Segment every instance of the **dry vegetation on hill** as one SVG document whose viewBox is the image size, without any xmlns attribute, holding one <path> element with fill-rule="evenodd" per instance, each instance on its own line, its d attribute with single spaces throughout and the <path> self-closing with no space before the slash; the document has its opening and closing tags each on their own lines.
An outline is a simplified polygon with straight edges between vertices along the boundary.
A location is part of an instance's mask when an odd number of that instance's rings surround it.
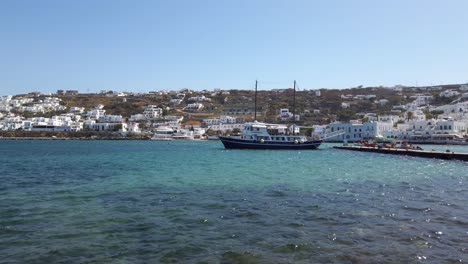
<svg viewBox="0 0 468 264">
<path fill-rule="evenodd" d="M 148 95 L 120 97 L 91 94 L 82 94 L 75 96 L 61 96 L 64 105 L 68 107 L 79 106 L 84 107 L 88 110 L 99 104 L 104 105 L 108 114 L 117 114 L 127 117 L 133 114 L 142 113 L 146 105 L 156 105 L 163 108 L 168 107 L 172 108 L 165 114 L 176 115 L 185 115 L 185 122 L 194 121 L 200 121 L 204 118 L 208 118 L 225 114 L 231 109 L 254 109 L 254 90 L 231 90 L 229 95 L 218 94 L 213 97 L 210 93 L 196 92 L 187 95 L 181 104 L 177 106 L 170 105 L 169 101 L 176 95 Z M 403 93 L 383 88 L 377 87 L 373 88 L 356 88 L 339 90 L 335 89 L 321 89 L 321 95 L 316 97 L 315 90 L 303 91 L 296 91 L 296 113 L 301 115 L 301 121 L 302 125 L 325 124 L 336 120 L 347 121 L 356 117 L 356 113 L 364 113 L 389 114 L 392 106 L 409 102 L 408 97 L 415 94 L 419 91 L 407 90 Z M 257 110 L 259 114 L 257 120 L 269 122 L 279 122 L 278 116 L 280 108 L 289 108 L 292 112 L 293 104 L 293 90 L 288 88 L 283 90 L 259 91 L 257 98 Z M 213 100 L 209 102 L 202 102 L 205 107 L 201 112 L 185 112 L 184 108 L 188 103 L 187 98 L 196 95 L 205 95 Z M 370 93 L 377 96 L 371 99 L 357 100 L 342 99 L 340 95 L 370 95 Z M 381 99 L 389 100 L 388 104 L 382 106 L 374 102 Z M 350 103 L 350 109 L 344 109 L 340 107 L 342 102 Z M 254 114 L 242 116 L 245 120 L 251 120 Z M 436 93 L 432 93 L 439 102 L 443 101 Z M 313 110 L 321 110 L 315 114 Z"/>
</svg>

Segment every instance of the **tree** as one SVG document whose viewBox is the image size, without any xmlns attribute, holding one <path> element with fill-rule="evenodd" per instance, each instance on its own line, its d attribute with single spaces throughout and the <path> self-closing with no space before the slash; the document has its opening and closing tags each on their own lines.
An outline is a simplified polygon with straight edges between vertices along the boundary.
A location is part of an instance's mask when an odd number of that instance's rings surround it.
<svg viewBox="0 0 468 264">
<path fill-rule="evenodd" d="M 236 135 L 241 133 L 241 130 L 238 128 L 233 128 L 232 133 Z"/>
<path fill-rule="evenodd" d="M 303 131 L 301 131 L 304 135 L 309 136 L 311 136 L 314 131 L 314 128 L 308 128 L 304 129 Z"/>
<path fill-rule="evenodd" d="M 116 124 L 113 129 L 113 131 L 120 131 L 118 130 L 122 129 L 122 124 Z"/>
<path fill-rule="evenodd" d="M 426 120 L 431 119 L 434 117 L 432 113 L 427 111 L 425 112 L 424 112 Z"/>
<path fill-rule="evenodd" d="M 208 129 L 205 133 L 206 135 L 211 136 L 218 134 L 216 133 L 218 132 L 214 130 L 210 128 L 211 129 Z"/>
<path fill-rule="evenodd" d="M 396 128 L 398 124 L 402 124 L 405 122 L 401 120 L 398 120 L 400 121 L 395 122 L 393 126 L 394 127 Z"/>
<path fill-rule="evenodd" d="M 435 118 L 439 118 L 437 117 L 445 112 L 441 110 L 440 110 L 434 110 L 430 112 Z"/>
<path fill-rule="evenodd" d="M 345 109 L 347 110 L 341 110 L 338 114 L 338 120 L 347 122 L 351 120 L 352 119 L 356 119 L 356 116 L 354 111 L 349 110 Z"/>
<path fill-rule="evenodd" d="M 408 111 L 407 114 L 407 119 L 408 121 L 413 119 L 414 117 L 414 113 L 410 111 Z"/>
</svg>

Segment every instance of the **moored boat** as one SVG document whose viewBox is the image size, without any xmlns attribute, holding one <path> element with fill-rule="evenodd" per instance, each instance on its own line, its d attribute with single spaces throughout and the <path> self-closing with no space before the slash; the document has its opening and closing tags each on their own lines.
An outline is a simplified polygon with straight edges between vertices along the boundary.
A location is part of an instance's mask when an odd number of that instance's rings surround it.
<svg viewBox="0 0 468 264">
<path fill-rule="evenodd" d="M 314 139 L 298 134 L 299 127 L 293 125 L 288 127 L 289 126 L 278 124 L 269 124 L 257 122 L 253 122 L 251 123 L 246 123 L 243 129 L 242 135 L 233 137 L 227 136 L 220 136 L 219 138 L 226 149 L 263 149 L 286 150 L 299 150 L 316 149 L 321 145 L 322 141 L 321 139 Z"/>
<path fill-rule="evenodd" d="M 151 140 L 160 141 L 172 141 L 173 139 L 174 130 L 172 128 L 164 126 L 161 126 L 157 128 L 156 131 L 151 139 Z"/>
<path fill-rule="evenodd" d="M 270 124 L 257 122 L 256 120 L 257 110 L 257 87 L 258 83 L 256 80 L 255 87 L 255 107 L 254 122 L 244 124 L 242 135 L 233 137 L 229 136 L 218 136 L 226 149 L 256 149 L 287 150 L 301 150 L 316 149 L 322 144 L 322 139 L 315 139 L 299 134 L 300 130 L 298 126 L 292 125 L 288 126 L 280 124 Z M 295 101 L 296 81 L 294 81 L 293 121 L 295 121 Z"/>
</svg>

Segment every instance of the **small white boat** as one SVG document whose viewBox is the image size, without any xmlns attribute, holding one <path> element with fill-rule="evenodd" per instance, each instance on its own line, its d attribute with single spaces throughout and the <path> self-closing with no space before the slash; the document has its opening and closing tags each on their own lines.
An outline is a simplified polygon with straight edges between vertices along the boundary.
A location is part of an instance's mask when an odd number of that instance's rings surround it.
<svg viewBox="0 0 468 264">
<path fill-rule="evenodd" d="M 174 131 L 172 128 L 164 126 L 161 126 L 157 128 L 156 131 L 151 139 L 151 140 L 160 141 L 172 141 L 173 139 Z"/>
<path fill-rule="evenodd" d="M 192 131 L 185 129 L 180 129 L 175 133 L 173 135 L 173 139 L 180 140 L 192 140 L 194 139 L 194 135 L 193 131 Z"/>
</svg>

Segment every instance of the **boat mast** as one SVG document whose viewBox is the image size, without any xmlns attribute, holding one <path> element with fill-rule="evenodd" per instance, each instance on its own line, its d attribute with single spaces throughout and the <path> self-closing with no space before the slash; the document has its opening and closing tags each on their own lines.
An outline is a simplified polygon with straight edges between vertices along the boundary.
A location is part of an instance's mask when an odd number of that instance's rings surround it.
<svg viewBox="0 0 468 264">
<path fill-rule="evenodd" d="M 296 80 L 294 80 L 293 95 L 293 137 L 295 134 L 295 124 L 294 126 L 295 118 L 295 106 L 296 102 L 295 98 L 296 88 Z"/>
<path fill-rule="evenodd" d="M 256 121 L 257 113 L 257 90 L 258 82 L 256 79 L 255 86 L 255 98 L 254 113 L 254 121 Z"/>
</svg>

